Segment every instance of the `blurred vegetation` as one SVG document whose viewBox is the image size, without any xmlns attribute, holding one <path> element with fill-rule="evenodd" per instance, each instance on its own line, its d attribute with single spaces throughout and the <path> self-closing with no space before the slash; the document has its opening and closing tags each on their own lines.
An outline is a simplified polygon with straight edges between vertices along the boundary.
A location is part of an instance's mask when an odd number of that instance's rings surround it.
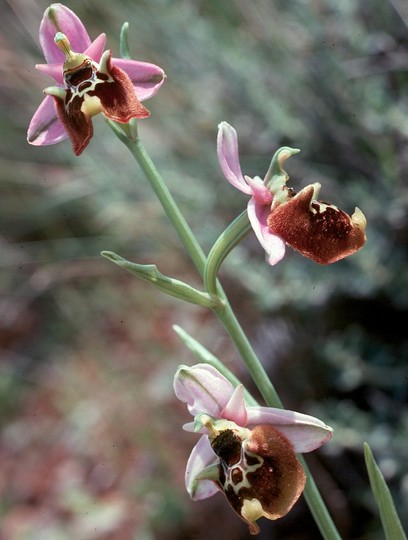
<svg viewBox="0 0 408 540">
<path fill-rule="evenodd" d="M 382 539 L 380 523 L 364 466 L 363 441 L 368 441 L 392 492 L 402 520 L 407 528 L 408 466 L 406 461 L 408 372 L 408 338 L 406 330 L 408 303 L 407 241 L 408 237 L 408 14 L 403 0 L 359 2 L 304 1 L 124 0 L 120 3 L 72 0 L 67 4 L 84 20 L 92 39 L 104 30 L 116 55 L 122 22 L 130 22 L 130 45 L 135 58 L 162 65 L 168 78 L 160 93 L 147 104 L 153 116 L 139 125 L 142 138 L 205 249 L 209 249 L 223 228 L 243 209 L 247 199 L 224 181 L 215 156 L 216 125 L 224 119 L 237 128 L 244 173 L 263 176 L 276 147 L 287 144 L 303 150 L 286 164 L 296 190 L 316 180 L 322 183 L 321 197 L 351 212 L 357 204 L 368 217 L 368 243 L 360 253 L 329 267 L 320 267 L 291 251 L 275 269 L 267 266 L 253 234 L 228 257 L 221 276 L 240 317 L 287 407 L 318 416 L 336 429 L 333 442 L 307 458 L 344 539 Z M 183 486 L 184 465 L 195 438 L 179 429 L 188 416 L 172 395 L 172 377 L 177 364 L 194 362 L 172 333 L 172 324 L 177 323 L 226 361 L 247 384 L 244 366 L 211 315 L 166 297 L 102 260 L 98 252 L 108 248 L 138 262 L 154 263 L 167 274 L 198 284 L 198 277 L 131 157 L 100 118 L 95 120 L 95 136 L 83 157 L 73 157 L 69 142 L 39 149 L 26 144 L 26 128 L 49 82 L 32 67 L 43 60 L 38 41 L 38 27 L 47 1 L 8 0 L 2 7 L 0 102 L 0 183 L 1 300 L 0 323 L 0 403 L 1 441 L 0 514 L 2 534 L 11 540 L 64 539 L 210 540 L 222 530 L 223 540 L 248 538 L 246 527 L 232 513 L 221 495 L 196 504 L 190 502 Z M 300 501 L 287 517 L 275 523 L 261 522 L 261 538 L 319 539 L 306 506 Z"/>
</svg>

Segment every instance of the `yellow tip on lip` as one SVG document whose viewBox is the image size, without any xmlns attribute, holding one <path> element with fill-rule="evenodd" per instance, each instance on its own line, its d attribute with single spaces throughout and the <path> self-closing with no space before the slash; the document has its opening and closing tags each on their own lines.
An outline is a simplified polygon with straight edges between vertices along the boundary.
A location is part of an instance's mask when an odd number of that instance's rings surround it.
<svg viewBox="0 0 408 540">
<path fill-rule="evenodd" d="M 356 206 L 355 211 L 351 217 L 352 222 L 359 227 L 362 231 L 366 231 L 367 222 L 366 218 L 362 211 L 357 207 Z"/>
</svg>

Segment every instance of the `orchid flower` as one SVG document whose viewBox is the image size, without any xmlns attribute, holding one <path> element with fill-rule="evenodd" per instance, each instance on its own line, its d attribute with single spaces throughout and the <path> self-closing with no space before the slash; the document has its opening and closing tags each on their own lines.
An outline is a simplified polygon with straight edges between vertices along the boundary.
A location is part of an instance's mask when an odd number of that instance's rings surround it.
<svg viewBox="0 0 408 540">
<path fill-rule="evenodd" d="M 242 385 L 236 387 L 214 367 L 206 364 L 198 364 L 191 367 L 179 366 L 174 379 L 174 388 L 177 398 L 187 404 L 189 412 L 195 417 L 195 421 L 184 426 L 184 430 L 202 433 L 188 460 L 185 475 L 186 488 L 193 501 L 202 500 L 222 491 L 237 514 L 248 524 L 251 534 L 256 534 L 260 531 L 255 521 L 261 517 L 277 519 L 288 513 L 303 491 L 306 479 L 303 469 L 296 456 L 296 452 L 309 452 L 316 449 L 331 439 L 332 429 L 314 417 L 296 412 L 274 408 L 258 406 L 246 406 L 244 398 L 244 389 Z"/>
<path fill-rule="evenodd" d="M 266 252 L 267 263 L 274 265 L 284 257 L 286 244 L 318 263 L 327 264 L 335 262 L 354 253 L 362 247 L 366 240 L 366 218 L 360 209 L 356 208 L 352 217 L 332 204 L 326 203 L 317 199 L 321 186 L 318 182 L 307 186 L 297 194 L 285 185 L 289 177 L 282 168 L 283 161 L 299 151 L 285 146 L 275 153 L 265 178 L 244 176 L 241 170 L 238 152 L 238 143 L 236 130 L 226 122 L 222 122 L 219 126 L 217 142 L 217 152 L 220 165 L 225 177 L 234 187 L 251 196 L 247 209 L 249 219 L 256 236 Z"/>
<path fill-rule="evenodd" d="M 88 144 L 93 134 L 92 117 L 99 113 L 116 122 L 127 123 L 131 118 L 146 118 L 150 113 L 140 102 L 156 94 L 165 79 L 164 71 L 156 65 L 127 59 L 112 58 L 110 50 L 104 51 L 106 39 L 105 34 L 101 34 L 92 42 L 83 24 L 76 14 L 62 4 L 56 3 L 46 9 L 40 25 L 39 40 L 47 63 L 36 65 L 37 70 L 54 79 L 56 85 L 45 89 L 46 96 L 35 113 L 29 125 L 27 139 L 30 144 L 39 146 L 55 144 L 69 137 L 73 145 L 74 153 L 79 156 Z"/>
</svg>

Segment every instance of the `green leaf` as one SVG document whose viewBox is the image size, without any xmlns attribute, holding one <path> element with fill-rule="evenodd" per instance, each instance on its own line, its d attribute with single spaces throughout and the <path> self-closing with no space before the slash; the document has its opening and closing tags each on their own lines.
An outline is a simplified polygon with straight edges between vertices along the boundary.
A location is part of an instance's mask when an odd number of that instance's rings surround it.
<svg viewBox="0 0 408 540">
<path fill-rule="evenodd" d="M 199 361 L 206 363 L 216 368 L 221 373 L 236 387 L 241 383 L 239 379 L 216 357 L 213 354 L 178 325 L 174 325 L 173 329 L 184 343 Z M 258 404 L 254 397 L 245 389 L 244 391 L 245 401 L 248 406 L 257 406 Z"/>
<path fill-rule="evenodd" d="M 128 40 L 129 22 L 125 22 L 122 26 L 120 34 L 120 54 L 121 58 L 130 59 L 131 59 L 130 51 L 129 47 Z"/>
<path fill-rule="evenodd" d="M 380 515 L 383 527 L 387 540 L 406 540 L 406 536 L 403 530 L 401 523 L 397 514 L 391 494 L 380 470 L 374 459 L 372 452 L 368 444 L 364 442 L 364 453 L 366 465 L 372 490 L 380 510 Z"/>
<path fill-rule="evenodd" d="M 217 296 L 208 294 L 200 291 L 183 282 L 164 275 L 157 269 L 156 265 L 144 265 L 131 262 L 112 252 L 108 251 L 103 251 L 101 255 L 140 278 L 153 284 L 166 293 L 170 295 L 194 304 L 213 309 L 222 305 L 221 301 Z"/>
</svg>

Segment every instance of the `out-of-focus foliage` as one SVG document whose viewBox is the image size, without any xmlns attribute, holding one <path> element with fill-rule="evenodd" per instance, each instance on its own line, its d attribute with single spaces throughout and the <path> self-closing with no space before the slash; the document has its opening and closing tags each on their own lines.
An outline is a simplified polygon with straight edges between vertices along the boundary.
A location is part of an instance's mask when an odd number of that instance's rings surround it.
<svg viewBox="0 0 408 540">
<path fill-rule="evenodd" d="M 147 103 L 153 116 L 140 124 L 141 137 L 206 250 L 247 201 L 224 181 L 215 157 L 216 124 L 225 119 L 238 130 L 244 173 L 263 176 L 275 149 L 283 144 L 303 149 L 286 164 L 295 190 L 317 180 L 322 183 L 321 197 L 351 212 L 357 204 L 368 217 L 368 243 L 361 252 L 331 267 L 320 267 L 292 252 L 275 269 L 267 266 L 253 234 L 227 258 L 221 275 L 239 315 L 287 406 L 316 415 L 335 427 L 335 440 L 309 459 L 317 480 L 344 538 L 381 538 L 380 522 L 365 470 L 362 443 L 367 440 L 392 492 L 401 517 L 408 524 L 403 508 L 408 496 L 407 437 L 408 340 L 406 330 L 408 303 L 407 241 L 408 237 L 408 19 L 402 0 L 359 2 L 303 1 L 129 0 L 120 2 L 74 1 L 66 3 L 82 18 L 93 38 L 105 30 L 109 45 L 118 54 L 119 30 L 126 19 L 130 24 L 130 45 L 135 58 L 160 64 L 169 77 L 157 97 Z M 171 395 L 172 374 L 179 362 L 193 362 L 171 331 L 172 323 L 183 325 L 246 380 L 245 369 L 212 317 L 199 309 L 167 298 L 120 271 L 98 256 L 101 250 L 110 249 L 140 263 L 155 263 L 160 271 L 198 285 L 198 278 L 135 163 L 101 118 L 95 120 L 95 136 L 83 157 L 74 158 L 68 141 L 47 149 L 29 146 L 25 140 L 26 127 L 50 82 L 32 68 L 43 61 L 38 42 L 38 26 L 47 1 L 9 0 L 2 8 L 0 100 L 0 226 L 1 256 L 0 367 L 1 475 L 0 486 L 2 528 L 10 540 L 37 539 L 211 539 L 222 529 L 225 538 L 248 538 L 246 527 L 235 518 L 220 495 L 201 503 L 191 504 L 183 486 L 183 468 L 194 438 L 179 429 L 186 417 Z M 285 520 L 261 524 L 264 538 L 318 538 L 305 505 L 299 503 Z"/>
</svg>

